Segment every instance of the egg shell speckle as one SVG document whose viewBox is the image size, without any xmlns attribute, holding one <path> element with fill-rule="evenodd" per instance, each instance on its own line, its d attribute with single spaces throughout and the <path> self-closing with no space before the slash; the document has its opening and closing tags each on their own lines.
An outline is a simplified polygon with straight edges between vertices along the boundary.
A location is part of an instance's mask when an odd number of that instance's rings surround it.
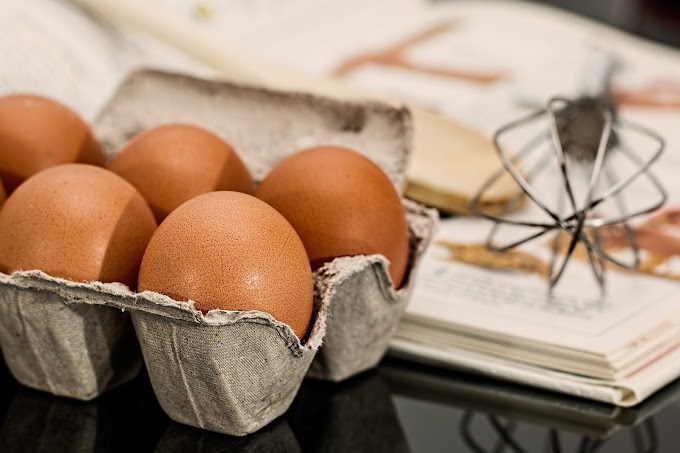
<svg viewBox="0 0 680 453">
<path fill-rule="evenodd" d="M 71 163 L 82 163 L 103 166 L 105 161 L 103 150 L 93 134 L 89 125 L 76 113 L 64 104 L 46 97 L 30 94 L 14 94 L 0 97 L 0 162 L 0 176 L 3 180 L 8 194 L 12 193 L 19 184 L 39 171 L 57 165 Z"/>
<path fill-rule="evenodd" d="M 2 208 L 2 206 L 4 203 L 6 199 L 6 193 L 1 178 L 0 180 L 0 208 Z"/>
<path fill-rule="evenodd" d="M 142 195 L 149 203 L 159 223 L 171 212 L 183 203 L 194 197 L 206 192 L 227 190 L 252 194 L 254 190 L 254 182 L 249 171 L 231 145 L 207 129 L 190 124 L 171 123 L 148 129 L 135 136 L 118 152 L 108 164 L 108 169 L 123 177 L 139 190 Z"/>
<path fill-rule="evenodd" d="M 347 256 L 381 254 L 388 259 L 390 276 L 395 287 L 400 287 L 407 267 L 409 255 L 409 238 L 405 212 L 398 192 L 384 171 L 368 158 L 350 149 L 337 146 L 320 146 L 300 151 L 284 159 L 273 168 L 256 190 L 256 196 L 269 204 L 282 213 L 293 226 L 304 243 L 314 270 L 339 256 Z"/>
<path fill-rule="evenodd" d="M 194 301 L 194 307 L 204 312 L 216 309 L 249 311 L 257 310 L 269 313 L 277 320 L 290 326 L 299 338 L 303 338 L 308 330 L 313 308 L 313 277 L 304 247 L 290 223 L 270 206 L 250 195 L 231 191 L 220 191 L 200 195 L 185 203 L 170 214 L 157 230 L 150 242 L 142 262 L 139 277 L 139 289 L 164 294 L 178 301 Z"/>
<path fill-rule="evenodd" d="M 156 222 L 148 205 L 134 187 L 120 177 L 102 168 L 85 164 L 64 164 L 42 171 L 27 180 L 9 196 L 0 214 L 0 272 L 7 273 L 22 270 L 40 270 L 52 276 L 82 282 L 98 281 L 124 283 L 133 289 L 136 285 L 138 270 L 146 246 L 156 227 Z"/>
</svg>

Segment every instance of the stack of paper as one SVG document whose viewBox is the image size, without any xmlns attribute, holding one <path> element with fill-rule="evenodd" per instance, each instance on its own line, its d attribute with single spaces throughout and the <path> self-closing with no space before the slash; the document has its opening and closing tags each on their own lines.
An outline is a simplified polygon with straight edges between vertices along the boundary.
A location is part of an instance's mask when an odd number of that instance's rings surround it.
<svg viewBox="0 0 680 453">
<path fill-rule="evenodd" d="M 505 271 L 485 269 L 454 260 L 449 247 L 454 243 L 483 244 L 484 222 L 468 219 L 450 219 L 442 222 L 436 243 L 432 246 L 423 262 L 414 294 L 392 343 L 392 354 L 440 365 L 460 367 L 500 378 L 625 406 L 636 404 L 680 375 L 680 307 L 677 300 L 678 283 L 669 279 L 609 271 L 605 298 L 581 296 L 585 292 L 592 292 L 593 280 L 585 263 L 576 262 L 550 298 L 547 294 L 547 283 L 544 276 L 523 274 L 509 269 Z"/>
</svg>

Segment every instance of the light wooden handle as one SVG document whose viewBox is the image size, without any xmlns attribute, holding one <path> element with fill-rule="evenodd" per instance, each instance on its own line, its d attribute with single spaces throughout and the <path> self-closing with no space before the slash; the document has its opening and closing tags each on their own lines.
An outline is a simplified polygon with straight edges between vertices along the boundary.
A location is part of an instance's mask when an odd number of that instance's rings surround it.
<svg viewBox="0 0 680 453">
<path fill-rule="evenodd" d="M 197 60 L 216 70 L 221 75 L 233 81 L 264 86 L 271 88 L 300 91 L 309 91 L 332 97 L 357 99 L 370 97 L 377 100 L 377 95 L 363 91 L 338 80 L 324 77 L 315 77 L 309 74 L 278 66 L 243 52 L 205 32 L 190 22 L 154 6 L 148 2 L 137 0 L 71 0 L 71 2 L 94 14 L 112 21 L 128 25 L 147 33 L 191 56 Z M 384 99 L 380 99 L 385 102 L 395 103 Z"/>
</svg>

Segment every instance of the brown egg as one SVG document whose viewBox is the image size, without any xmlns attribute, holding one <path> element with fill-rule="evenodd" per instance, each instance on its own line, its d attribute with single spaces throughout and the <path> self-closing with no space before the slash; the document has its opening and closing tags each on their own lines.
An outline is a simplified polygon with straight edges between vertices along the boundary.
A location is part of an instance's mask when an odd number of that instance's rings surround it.
<svg viewBox="0 0 680 453">
<path fill-rule="evenodd" d="M 290 224 L 272 207 L 250 195 L 231 191 L 220 191 L 200 195 L 185 203 L 170 214 L 153 235 L 143 259 L 139 276 L 139 289 L 161 293 L 179 301 L 194 300 L 196 309 L 206 312 L 213 309 L 234 310 L 257 310 L 269 313 L 277 320 L 289 325 L 299 338 L 303 338 L 309 326 L 313 303 L 313 280 L 311 270 L 303 244 Z"/>
<path fill-rule="evenodd" d="M 108 168 L 123 177 L 136 187 L 149 203 L 159 222 L 181 204 L 196 196 L 207 192 L 225 190 L 242 192 L 252 194 L 254 190 L 254 183 L 249 171 L 231 146 L 213 133 L 200 127 L 187 124 L 167 124 L 142 132 L 125 145 L 109 163 Z"/>
<path fill-rule="evenodd" d="M 121 282 L 134 289 L 141 260 L 146 246 L 156 227 L 156 222 L 148 205 L 134 187 L 115 174 L 99 167 L 83 164 L 65 164 L 41 171 L 27 180 L 10 195 L 0 213 L 0 271 L 6 273 L 22 270 L 41 270 L 50 275 L 80 282 Z"/>
<path fill-rule="evenodd" d="M 6 197 L 6 195 L 3 184 L 1 178 L 0 180 L 0 208 L 1 208 L 5 201 Z"/>
<path fill-rule="evenodd" d="M 3 180 L 8 194 L 12 193 L 16 187 L 29 177 L 41 170 L 57 165 L 69 163 L 84 163 L 103 166 L 105 159 L 102 149 L 93 135 L 89 126 L 78 114 L 58 101 L 41 96 L 29 94 L 14 94 L 0 98 L 0 176 Z"/>
<path fill-rule="evenodd" d="M 395 287 L 400 287 L 406 271 L 409 255 L 408 227 L 400 196 L 389 178 L 375 163 L 353 150 L 335 146 L 320 146 L 295 153 L 277 164 L 257 188 L 255 195 L 275 208 L 291 223 L 304 243 L 314 269 L 337 257 L 358 255 L 381 254 L 389 260 L 389 273 Z"/>
</svg>

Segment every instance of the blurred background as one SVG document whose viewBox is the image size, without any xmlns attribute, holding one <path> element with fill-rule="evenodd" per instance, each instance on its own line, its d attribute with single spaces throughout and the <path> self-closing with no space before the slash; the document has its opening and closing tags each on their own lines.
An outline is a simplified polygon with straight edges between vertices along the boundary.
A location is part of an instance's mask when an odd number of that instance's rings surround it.
<svg viewBox="0 0 680 453">
<path fill-rule="evenodd" d="M 584 0 L 532 0 L 536 3 L 546 4 L 589 17 L 637 35 L 674 46 L 680 46 L 679 30 L 680 26 L 680 3 L 673 0 L 602 0 L 595 2 Z M 454 0 L 437 0 L 441 1 L 456 1 Z"/>
</svg>

